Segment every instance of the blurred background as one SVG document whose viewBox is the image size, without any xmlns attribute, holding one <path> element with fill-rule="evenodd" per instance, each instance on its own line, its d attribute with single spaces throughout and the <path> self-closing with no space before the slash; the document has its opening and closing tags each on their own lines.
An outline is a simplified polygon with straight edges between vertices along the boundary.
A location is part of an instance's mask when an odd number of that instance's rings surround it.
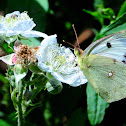
<svg viewBox="0 0 126 126">
<path fill-rule="evenodd" d="M 37 26 L 33 29 L 43 32 L 49 35 L 57 34 L 58 42 L 66 46 L 66 47 L 73 48 L 73 47 L 66 43 L 63 43 L 63 39 L 64 40 L 71 43 L 75 45 L 76 43 L 76 39 L 74 31 L 71 24 L 74 24 L 79 40 L 81 48 L 84 49 L 91 43 L 95 36 L 94 30 L 99 31 L 102 27 L 100 23 L 92 16 L 83 11 L 83 9 L 94 11 L 97 0 L 79 0 L 75 1 L 67 0 L 0 0 L 0 15 L 4 15 L 10 13 L 14 11 L 18 11 L 22 12 L 27 10 L 29 15 L 33 19 Z M 81 85 L 83 86 L 75 88 L 63 83 L 63 88 L 62 92 L 56 95 L 53 95 L 44 90 L 37 95 L 35 102 L 41 103 L 41 106 L 37 108 L 30 112 L 26 119 L 27 126 L 90 126 L 87 115 L 86 87 L 86 85 Z M 17 122 L 15 116 L 15 112 L 11 98 L 10 100 L 9 83 L 5 77 L 7 66 L 2 62 L 0 62 L 0 126 L 16 126 Z M 126 126 L 126 99 L 117 102 L 111 103 L 108 109 L 106 109 L 106 113 L 104 119 L 100 125 L 101 126 L 107 126 L 111 124 L 114 126 Z M 113 9 L 116 16 L 121 6 L 125 0 L 111 0 L 107 1 L 103 0 L 105 6 Z M 0 51 L 0 56 L 6 55 L 4 52 Z M 105 21 L 106 26 L 109 22 L 107 18 Z"/>
</svg>

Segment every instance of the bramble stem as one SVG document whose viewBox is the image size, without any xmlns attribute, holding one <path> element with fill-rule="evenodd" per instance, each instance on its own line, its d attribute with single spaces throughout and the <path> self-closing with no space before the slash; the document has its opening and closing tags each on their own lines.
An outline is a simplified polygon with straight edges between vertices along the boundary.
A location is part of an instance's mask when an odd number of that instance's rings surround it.
<svg viewBox="0 0 126 126">
<path fill-rule="evenodd" d="M 17 106 L 18 120 L 18 126 L 24 126 L 24 118 L 22 108 L 22 99 L 23 89 L 24 87 L 21 80 L 18 84 L 19 84 L 19 91 L 17 97 L 18 102 Z"/>
</svg>

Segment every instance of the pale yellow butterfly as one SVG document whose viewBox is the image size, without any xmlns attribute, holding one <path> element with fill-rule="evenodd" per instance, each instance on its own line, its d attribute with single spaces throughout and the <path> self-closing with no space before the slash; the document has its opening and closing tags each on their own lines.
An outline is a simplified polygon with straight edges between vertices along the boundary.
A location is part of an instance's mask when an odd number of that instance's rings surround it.
<svg viewBox="0 0 126 126">
<path fill-rule="evenodd" d="M 86 48 L 82 54 L 79 54 L 79 50 L 77 49 L 75 49 L 75 53 L 78 57 L 78 63 L 81 69 L 91 85 L 98 94 L 106 101 L 111 103 L 112 102 L 117 101 L 126 97 L 126 31 L 122 31 L 117 33 L 109 35 L 98 40 L 93 43 L 88 47 Z"/>
</svg>

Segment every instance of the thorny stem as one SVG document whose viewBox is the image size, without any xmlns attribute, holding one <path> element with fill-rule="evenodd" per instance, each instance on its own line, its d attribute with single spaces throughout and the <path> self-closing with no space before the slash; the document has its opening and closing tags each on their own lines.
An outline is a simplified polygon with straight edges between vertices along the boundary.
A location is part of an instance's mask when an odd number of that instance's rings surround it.
<svg viewBox="0 0 126 126">
<path fill-rule="evenodd" d="M 22 99 L 23 89 L 24 87 L 22 81 L 17 82 L 19 83 L 19 91 L 17 97 L 18 102 L 17 106 L 18 120 L 18 126 L 24 126 L 24 117 L 22 109 Z"/>
</svg>

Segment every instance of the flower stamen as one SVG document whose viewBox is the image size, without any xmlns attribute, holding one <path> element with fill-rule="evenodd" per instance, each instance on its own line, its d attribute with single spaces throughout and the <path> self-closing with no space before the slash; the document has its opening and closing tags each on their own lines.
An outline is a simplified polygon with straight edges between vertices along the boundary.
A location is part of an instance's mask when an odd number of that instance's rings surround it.
<svg viewBox="0 0 126 126">
<path fill-rule="evenodd" d="M 37 50 L 32 48 L 27 45 L 23 45 L 21 43 L 19 47 L 17 47 L 15 54 L 15 56 L 16 60 L 17 58 L 16 63 L 24 65 L 28 65 L 34 63 L 36 63 L 37 62 L 36 53 Z"/>
</svg>

